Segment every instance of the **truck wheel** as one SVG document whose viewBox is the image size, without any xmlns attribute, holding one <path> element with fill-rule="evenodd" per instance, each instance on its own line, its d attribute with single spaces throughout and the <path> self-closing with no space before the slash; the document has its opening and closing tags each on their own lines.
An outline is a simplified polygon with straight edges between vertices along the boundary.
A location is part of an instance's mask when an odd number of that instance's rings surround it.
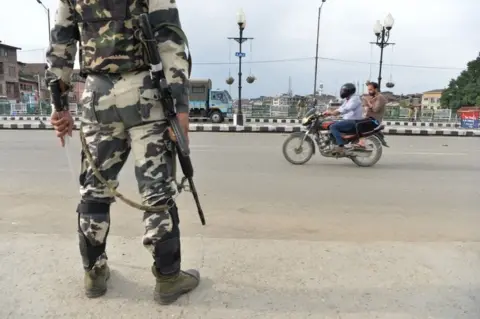
<svg viewBox="0 0 480 319">
<path fill-rule="evenodd" d="M 220 123 L 224 122 L 224 117 L 220 111 L 214 111 L 210 114 L 210 118 L 212 122 L 213 123 Z"/>
</svg>

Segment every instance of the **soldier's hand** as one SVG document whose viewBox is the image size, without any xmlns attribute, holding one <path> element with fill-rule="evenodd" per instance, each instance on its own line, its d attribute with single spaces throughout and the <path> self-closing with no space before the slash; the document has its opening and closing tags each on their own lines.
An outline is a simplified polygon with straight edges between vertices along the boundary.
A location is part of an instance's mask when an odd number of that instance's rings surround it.
<svg viewBox="0 0 480 319">
<path fill-rule="evenodd" d="M 72 136 L 73 127 L 74 123 L 71 113 L 68 111 L 56 112 L 58 111 L 53 111 L 51 117 L 51 123 L 55 129 L 56 135 L 61 141 L 61 146 L 64 147 L 65 145 L 65 135 Z"/>
<path fill-rule="evenodd" d="M 189 133 L 189 114 L 187 113 L 178 113 L 177 116 L 178 121 L 182 130 L 183 130 L 187 142 L 189 142 L 188 131 Z M 176 142 L 176 137 L 172 129 L 169 127 L 168 129 L 170 138 L 172 141 Z"/>
</svg>

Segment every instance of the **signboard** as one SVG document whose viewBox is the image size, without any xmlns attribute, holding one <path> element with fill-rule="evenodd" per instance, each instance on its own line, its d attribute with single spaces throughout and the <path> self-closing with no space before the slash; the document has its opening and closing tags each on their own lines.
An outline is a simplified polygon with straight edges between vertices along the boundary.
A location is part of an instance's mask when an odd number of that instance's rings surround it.
<svg viewBox="0 0 480 319">
<path fill-rule="evenodd" d="M 462 112 L 461 113 L 461 126 L 462 128 L 473 129 L 478 129 L 479 127 L 479 123 L 480 111 L 464 111 Z"/>
<path fill-rule="evenodd" d="M 246 56 L 246 54 L 242 52 L 236 52 L 235 55 L 237 57 L 242 57 L 242 58 Z"/>
</svg>

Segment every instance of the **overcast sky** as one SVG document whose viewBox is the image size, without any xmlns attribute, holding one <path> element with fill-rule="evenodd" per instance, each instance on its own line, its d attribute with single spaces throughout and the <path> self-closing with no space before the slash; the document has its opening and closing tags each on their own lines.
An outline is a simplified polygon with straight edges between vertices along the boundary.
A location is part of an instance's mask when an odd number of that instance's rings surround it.
<svg viewBox="0 0 480 319">
<path fill-rule="evenodd" d="M 396 85 L 393 91 L 397 93 L 412 93 L 445 87 L 450 79 L 458 74 L 468 61 L 474 59 L 480 52 L 480 21 L 477 16 L 480 11 L 480 0 L 327 0 L 324 6 L 321 19 L 320 42 L 319 82 L 324 84 L 324 92 L 336 94 L 344 82 L 364 82 L 370 78 L 376 80 L 378 73 L 379 48 L 370 46 L 369 42 L 374 41 L 373 25 L 377 19 L 382 21 L 389 12 L 396 19 L 390 40 L 396 43 L 393 52 L 391 48 L 385 49 L 384 84 L 391 79 Z M 258 78 L 253 85 L 244 84 L 243 95 L 248 97 L 279 94 L 287 91 L 290 75 L 294 93 L 307 94 L 313 92 L 314 63 L 318 6 L 322 0 L 177 0 L 182 23 L 190 41 L 194 64 L 192 77 L 212 78 L 215 87 L 228 88 L 225 81 L 230 71 L 235 78 L 238 71 L 237 61 L 234 54 L 238 46 L 237 42 L 229 42 L 226 37 L 237 36 L 236 14 L 237 8 L 243 8 L 247 18 L 246 36 L 255 38 L 252 43 L 252 53 L 248 42 L 245 49 L 247 56 L 246 61 L 264 61 L 273 60 L 277 62 L 248 64 L 244 66 L 244 75 L 251 73 Z M 45 62 L 44 53 L 48 40 L 46 12 L 35 0 L 1 0 L 0 21 L 0 40 L 4 43 L 23 48 L 18 57 L 22 62 Z M 44 0 L 44 4 L 50 8 L 53 25 L 58 0 Z M 399 65 L 427 66 L 432 68 L 416 68 L 400 66 L 389 67 L 391 63 Z M 237 80 L 231 88 L 233 97 L 237 96 Z M 334 61 L 330 59 L 358 61 L 363 63 Z M 216 63 L 212 65 L 204 64 L 209 62 Z M 295 61 L 278 62 L 291 59 Z M 228 66 L 229 61 L 236 64 Z M 448 68 L 442 70 L 433 67 Z"/>
</svg>

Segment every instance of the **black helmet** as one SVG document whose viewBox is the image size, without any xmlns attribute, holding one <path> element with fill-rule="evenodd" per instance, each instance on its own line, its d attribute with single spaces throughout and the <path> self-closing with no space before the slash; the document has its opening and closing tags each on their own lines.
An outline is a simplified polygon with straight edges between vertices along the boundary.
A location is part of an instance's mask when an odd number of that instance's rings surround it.
<svg viewBox="0 0 480 319">
<path fill-rule="evenodd" d="M 343 85 L 340 90 L 340 97 L 343 99 L 348 98 L 355 94 L 356 92 L 356 86 L 352 83 L 347 83 Z"/>
</svg>

